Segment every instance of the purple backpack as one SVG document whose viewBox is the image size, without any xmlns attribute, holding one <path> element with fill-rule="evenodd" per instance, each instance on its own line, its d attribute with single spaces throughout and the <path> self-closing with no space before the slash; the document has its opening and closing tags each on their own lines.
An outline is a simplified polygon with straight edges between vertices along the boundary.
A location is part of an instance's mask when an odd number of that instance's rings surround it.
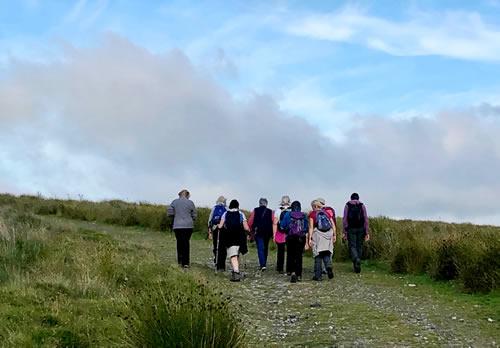
<svg viewBox="0 0 500 348">
<path fill-rule="evenodd" d="M 290 223 L 287 235 L 289 236 L 293 236 L 302 237 L 306 235 L 308 229 L 308 225 L 306 217 L 304 213 L 299 211 L 295 211 L 290 213 Z"/>
</svg>

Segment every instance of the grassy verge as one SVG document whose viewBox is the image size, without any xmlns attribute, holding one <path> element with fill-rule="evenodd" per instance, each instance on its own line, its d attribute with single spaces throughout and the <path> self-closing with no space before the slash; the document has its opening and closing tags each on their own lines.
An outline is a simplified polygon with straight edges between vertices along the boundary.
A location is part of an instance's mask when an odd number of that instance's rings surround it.
<svg viewBox="0 0 500 348">
<path fill-rule="evenodd" d="M 0 339 L 2 346 L 13 347 L 35 346 L 60 347 L 126 346 L 185 347 L 237 347 L 243 345 L 244 333 L 227 300 L 221 297 L 210 288 L 203 277 L 184 273 L 177 268 L 165 264 L 158 253 L 154 252 L 149 245 L 114 239 L 113 235 L 92 226 L 85 227 L 62 220 L 43 220 L 30 214 L 9 208 L 0 210 Z"/>
</svg>

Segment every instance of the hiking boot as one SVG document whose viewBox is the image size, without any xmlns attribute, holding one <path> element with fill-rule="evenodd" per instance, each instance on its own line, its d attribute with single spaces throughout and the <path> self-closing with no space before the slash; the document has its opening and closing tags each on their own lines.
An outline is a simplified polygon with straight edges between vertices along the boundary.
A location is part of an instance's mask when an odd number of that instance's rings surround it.
<svg viewBox="0 0 500 348">
<path fill-rule="evenodd" d="M 361 263 L 360 259 L 356 259 L 354 263 L 354 272 L 356 273 L 360 273 L 361 271 Z"/>
<path fill-rule="evenodd" d="M 235 272 L 233 271 L 231 275 L 230 281 L 234 282 L 238 282 L 242 279 L 240 279 L 240 274 L 239 272 Z"/>
<path fill-rule="evenodd" d="M 291 277 L 290 282 L 292 283 L 296 283 L 297 281 L 297 276 L 296 274 L 292 274 Z"/>
<path fill-rule="evenodd" d="M 333 271 L 331 267 L 328 267 L 327 270 L 328 278 L 331 279 L 335 276 L 334 275 Z"/>
</svg>

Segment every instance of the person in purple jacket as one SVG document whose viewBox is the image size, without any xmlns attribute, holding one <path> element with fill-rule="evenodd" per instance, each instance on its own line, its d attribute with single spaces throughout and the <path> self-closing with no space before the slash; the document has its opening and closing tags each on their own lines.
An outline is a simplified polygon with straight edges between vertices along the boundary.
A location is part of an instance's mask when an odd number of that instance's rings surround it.
<svg viewBox="0 0 500 348">
<path fill-rule="evenodd" d="M 363 242 L 370 240 L 369 227 L 369 223 L 368 216 L 365 205 L 360 201 L 358 193 L 352 193 L 351 200 L 346 203 L 343 216 L 343 226 L 344 230 L 343 239 L 348 241 L 348 246 L 353 264 L 354 272 L 359 273 L 361 272 L 361 261 Z"/>
</svg>

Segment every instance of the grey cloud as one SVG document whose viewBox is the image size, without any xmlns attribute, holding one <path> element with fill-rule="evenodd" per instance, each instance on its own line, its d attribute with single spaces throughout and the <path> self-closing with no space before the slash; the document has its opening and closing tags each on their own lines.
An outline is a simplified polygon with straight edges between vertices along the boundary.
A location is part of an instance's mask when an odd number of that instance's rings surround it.
<svg viewBox="0 0 500 348">
<path fill-rule="evenodd" d="M 334 142 L 303 119 L 284 114 L 272 98 L 265 95 L 254 95 L 246 102 L 237 101 L 223 88 L 196 68 L 181 51 L 172 51 L 162 55 L 153 54 L 123 38 L 108 34 L 99 46 L 82 49 L 68 47 L 65 58 L 45 65 L 12 62 L 5 77 L 0 82 L 0 150 L 2 154 L 0 188 L 61 195 L 81 193 L 90 198 L 123 198 L 164 202 L 172 198 L 180 187 L 188 186 L 199 204 L 211 204 L 218 194 L 240 198 L 244 207 L 251 208 L 261 195 L 268 196 L 272 205 L 285 193 L 302 200 L 305 207 L 314 197 L 323 196 L 339 211 L 352 191 L 358 191 L 372 213 L 390 216 L 500 222 L 500 215 L 492 202 L 500 193 L 500 187 L 496 179 L 500 173 L 500 141 L 496 135 L 500 130 L 499 106 L 484 105 L 468 110 L 442 112 L 433 117 L 396 120 L 380 117 L 359 117 L 343 142 Z"/>
</svg>

